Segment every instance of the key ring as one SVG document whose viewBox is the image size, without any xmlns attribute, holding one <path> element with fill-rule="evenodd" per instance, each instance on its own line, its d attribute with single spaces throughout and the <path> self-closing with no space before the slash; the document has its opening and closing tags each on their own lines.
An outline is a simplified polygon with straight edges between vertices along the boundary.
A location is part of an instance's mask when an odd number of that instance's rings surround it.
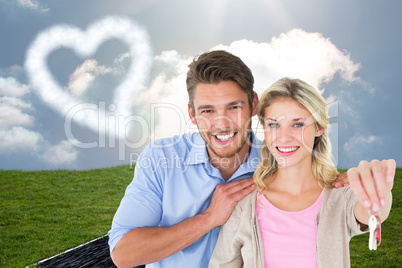
<svg viewBox="0 0 402 268">
<path fill-rule="evenodd" d="M 381 221 L 378 215 L 374 216 L 376 217 L 378 221 L 378 225 L 376 239 L 378 242 L 377 246 L 379 246 L 381 243 Z"/>
</svg>

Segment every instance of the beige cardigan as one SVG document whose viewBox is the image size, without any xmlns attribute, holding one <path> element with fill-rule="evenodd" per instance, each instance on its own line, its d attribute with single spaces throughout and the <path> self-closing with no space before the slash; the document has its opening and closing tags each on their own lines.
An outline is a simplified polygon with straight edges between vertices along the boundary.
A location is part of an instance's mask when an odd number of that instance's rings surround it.
<svg viewBox="0 0 402 268">
<path fill-rule="evenodd" d="M 322 203 L 320 211 L 317 216 L 317 231 L 316 258 L 318 267 L 350 267 L 349 242 L 352 236 L 363 233 L 368 231 L 368 226 L 360 223 L 355 219 L 353 210 L 357 200 L 350 187 L 344 187 L 339 189 L 325 189 Z M 255 210 L 255 205 L 257 192 L 256 190 L 238 202 L 231 216 L 221 229 L 216 246 L 209 265 L 210 268 L 220 267 L 237 268 L 235 267 L 258 268 L 264 268 L 263 246 Z"/>
</svg>

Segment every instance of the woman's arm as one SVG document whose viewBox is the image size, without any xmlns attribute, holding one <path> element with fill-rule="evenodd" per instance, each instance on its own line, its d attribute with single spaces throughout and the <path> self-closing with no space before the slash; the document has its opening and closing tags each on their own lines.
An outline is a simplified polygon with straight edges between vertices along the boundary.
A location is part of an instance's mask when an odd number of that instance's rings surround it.
<svg viewBox="0 0 402 268">
<path fill-rule="evenodd" d="M 394 159 L 381 161 L 375 160 L 370 162 L 362 161 L 357 168 L 348 169 L 348 176 L 351 187 L 354 193 L 357 197 L 359 201 L 354 208 L 354 213 L 357 220 L 362 223 L 367 224 L 370 216 L 368 212 L 375 215 L 379 215 L 382 222 L 388 217 L 392 203 L 392 196 L 391 192 L 395 175 L 396 163 Z"/>
</svg>

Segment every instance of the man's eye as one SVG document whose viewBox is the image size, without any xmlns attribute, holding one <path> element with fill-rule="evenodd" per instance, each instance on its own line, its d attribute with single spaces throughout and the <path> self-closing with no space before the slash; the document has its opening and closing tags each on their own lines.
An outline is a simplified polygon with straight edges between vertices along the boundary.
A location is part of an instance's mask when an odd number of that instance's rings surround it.
<svg viewBox="0 0 402 268">
<path fill-rule="evenodd" d="M 212 110 L 202 110 L 201 113 L 211 113 L 214 111 Z"/>
<path fill-rule="evenodd" d="M 232 110 L 241 108 L 242 107 L 238 105 L 236 106 L 231 106 L 230 109 Z"/>
</svg>

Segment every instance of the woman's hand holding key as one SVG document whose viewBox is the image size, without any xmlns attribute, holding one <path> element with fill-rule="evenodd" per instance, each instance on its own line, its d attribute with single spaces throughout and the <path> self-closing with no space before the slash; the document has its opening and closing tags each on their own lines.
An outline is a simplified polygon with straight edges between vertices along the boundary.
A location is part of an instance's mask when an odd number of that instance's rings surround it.
<svg viewBox="0 0 402 268">
<path fill-rule="evenodd" d="M 394 176 L 395 176 L 396 164 L 394 159 L 380 161 L 374 160 L 370 162 L 364 161 L 360 162 L 359 167 L 348 169 L 348 176 L 349 182 L 353 190 L 359 201 L 355 208 L 355 215 L 358 220 L 363 223 L 368 224 L 370 215 L 367 211 L 374 215 L 379 215 L 381 221 L 384 221 L 387 217 L 391 208 L 392 198 L 391 190 L 393 186 Z"/>
</svg>

